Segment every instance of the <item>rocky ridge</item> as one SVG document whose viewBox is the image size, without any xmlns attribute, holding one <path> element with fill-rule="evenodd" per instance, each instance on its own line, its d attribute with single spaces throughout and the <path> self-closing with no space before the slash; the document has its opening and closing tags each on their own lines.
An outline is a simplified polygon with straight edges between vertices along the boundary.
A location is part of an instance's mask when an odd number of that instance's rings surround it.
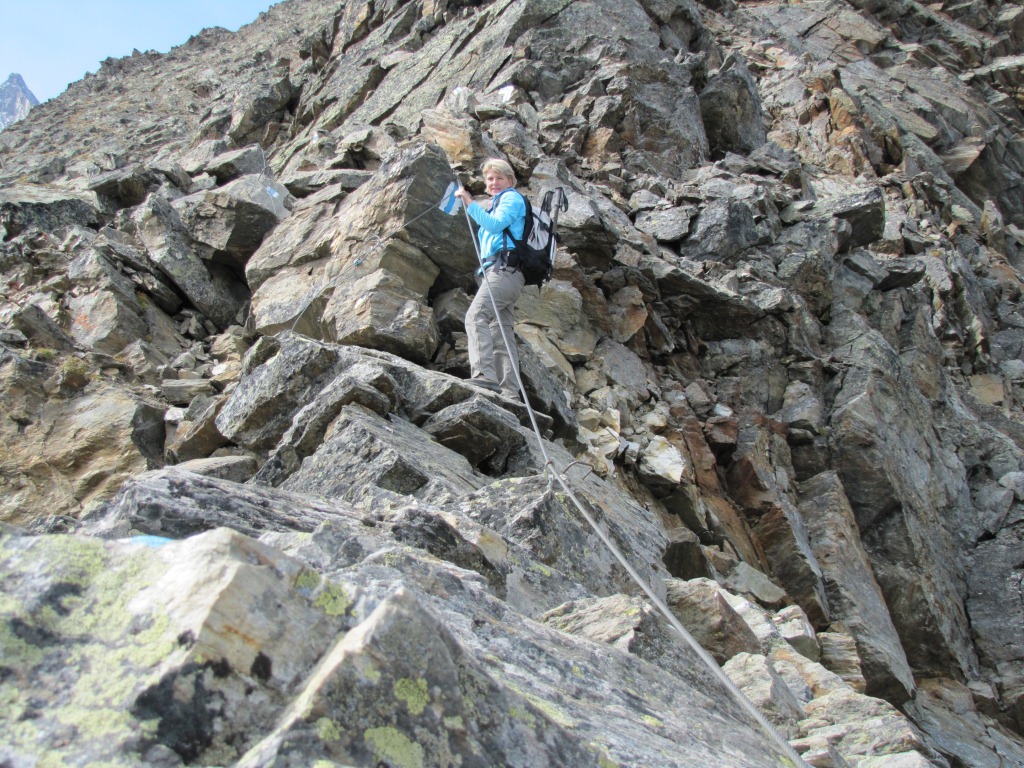
<svg viewBox="0 0 1024 768">
<path fill-rule="evenodd" d="M 645 600 L 569 499 L 551 484 L 524 405 L 468 386 L 462 317 L 473 289 L 474 256 L 464 222 L 431 210 L 454 173 L 479 192 L 481 159 L 505 155 L 533 195 L 559 185 L 570 194 L 553 282 L 525 293 L 517 313 L 524 378 L 548 451 L 591 513 L 680 620 L 811 766 L 1024 766 L 1024 601 L 1021 594 L 1024 483 L 1021 150 L 1024 11 L 1012 4 L 902 1 L 769 3 L 572 0 L 332 4 L 286 0 L 235 34 L 209 29 L 173 51 L 114 60 L 0 135 L 0 305 L 2 608 L 3 759 L 15 766 L 46 758 L 116 765 L 648 765 L 765 766 L 788 760 Z"/>
<path fill-rule="evenodd" d="M 25 117 L 31 109 L 39 104 L 38 100 L 29 89 L 21 75 L 15 73 L 10 75 L 6 81 L 0 85 L 0 131 L 12 123 Z"/>
</svg>

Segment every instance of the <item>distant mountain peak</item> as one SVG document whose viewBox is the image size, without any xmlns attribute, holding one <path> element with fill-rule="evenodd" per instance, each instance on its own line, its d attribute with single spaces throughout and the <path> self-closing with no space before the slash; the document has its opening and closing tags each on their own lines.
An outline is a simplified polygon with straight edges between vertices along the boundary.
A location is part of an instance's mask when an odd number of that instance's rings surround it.
<svg viewBox="0 0 1024 768">
<path fill-rule="evenodd" d="M 17 73 L 12 73 L 0 87 L 0 130 L 26 116 L 31 108 L 39 104 L 38 100 L 28 88 L 22 76 Z"/>
</svg>

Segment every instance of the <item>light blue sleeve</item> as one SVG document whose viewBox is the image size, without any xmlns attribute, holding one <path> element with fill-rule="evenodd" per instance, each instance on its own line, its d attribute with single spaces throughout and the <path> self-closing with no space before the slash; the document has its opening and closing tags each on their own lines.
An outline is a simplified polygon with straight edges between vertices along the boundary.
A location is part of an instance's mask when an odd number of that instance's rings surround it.
<svg viewBox="0 0 1024 768">
<path fill-rule="evenodd" d="M 511 227 L 511 234 L 517 239 L 522 239 L 525 222 L 526 210 L 524 198 L 518 191 L 511 190 L 500 194 L 497 209 L 489 213 L 481 206 L 475 202 L 471 203 L 467 208 L 467 212 L 480 228 L 494 235 L 499 235 L 507 228 Z"/>
</svg>

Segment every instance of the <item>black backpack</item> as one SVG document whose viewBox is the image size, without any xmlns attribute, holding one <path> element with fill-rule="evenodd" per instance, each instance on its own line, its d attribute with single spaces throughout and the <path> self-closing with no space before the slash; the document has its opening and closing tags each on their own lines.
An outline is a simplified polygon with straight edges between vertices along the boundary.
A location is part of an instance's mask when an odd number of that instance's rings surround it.
<svg viewBox="0 0 1024 768">
<path fill-rule="evenodd" d="M 568 204 L 563 191 L 560 187 L 553 191 L 545 192 L 540 209 L 535 211 L 528 198 L 523 195 L 526 211 L 523 239 L 518 241 L 507 228 L 504 232 L 512 242 L 515 248 L 508 253 L 507 264 L 511 267 L 520 269 L 525 278 L 525 284 L 539 286 L 550 279 L 552 275 L 555 246 L 558 240 L 556 229 L 558 212 L 567 210 Z M 559 201 L 552 212 L 552 202 L 556 193 Z"/>
</svg>

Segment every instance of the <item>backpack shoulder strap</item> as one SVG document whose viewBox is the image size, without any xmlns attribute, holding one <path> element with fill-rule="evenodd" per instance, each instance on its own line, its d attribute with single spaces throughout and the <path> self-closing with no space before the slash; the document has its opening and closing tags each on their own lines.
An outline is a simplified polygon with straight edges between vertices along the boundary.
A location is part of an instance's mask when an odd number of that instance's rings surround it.
<svg viewBox="0 0 1024 768">
<path fill-rule="evenodd" d="M 503 237 L 511 240 L 514 247 L 518 247 L 520 242 L 526 241 L 529 236 L 529 232 L 533 216 L 532 207 L 529 198 L 517 189 L 509 188 L 518 194 L 523 200 L 525 207 L 524 227 L 522 241 L 517 240 L 511 232 L 511 225 L 503 230 Z M 503 190 L 499 196 L 505 192 L 510 190 Z M 507 245 L 507 241 L 503 241 L 503 245 Z"/>
</svg>

